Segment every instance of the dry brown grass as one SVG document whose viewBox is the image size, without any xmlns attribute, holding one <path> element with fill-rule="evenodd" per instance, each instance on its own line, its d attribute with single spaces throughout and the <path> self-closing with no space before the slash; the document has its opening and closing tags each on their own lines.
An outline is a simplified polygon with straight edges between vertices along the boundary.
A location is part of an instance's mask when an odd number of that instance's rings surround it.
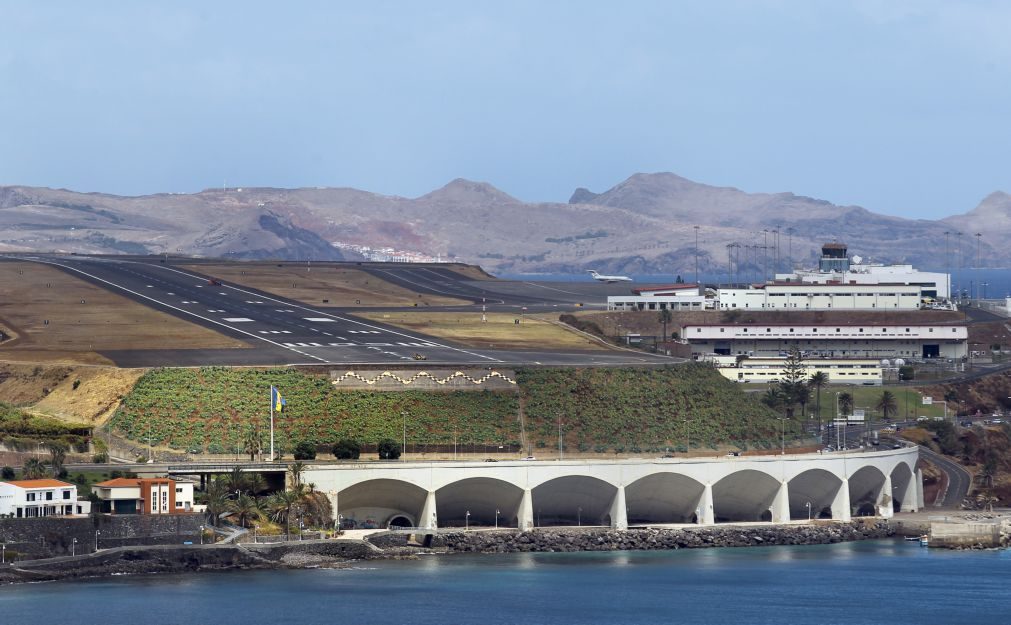
<svg viewBox="0 0 1011 625">
<path fill-rule="evenodd" d="M 357 315 L 399 327 L 450 340 L 473 347 L 524 349 L 554 349 L 599 350 L 608 348 L 596 341 L 557 325 L 530 315 L 521 316 L 505 313 L 486 313 L 487 322 L 483 322 L 481 313 L 432 312 L 428 311 L 407 311 L 382 313 L 356 313 Z M 515 324 L 515 319 L 521 319 L 521 324 Z"/>
<path fill-rule="evenodd" d="M 0 363 L 0 402 L 26 407 L 30 412 L 54 417 L 65 421 L 90 425 L 101 425 L 109 418 L 124 397 L 146 370 L 96 366 L 25 365 Z"/>
<path fill-rule="evenodd" d="M 437 306 L 466 304 L 470 302 L 453 298 L 432 295 L 418 294 L 375 277 L 357 269 L 322 265 L 314 267 L 291 265 L 286 264 L 280 267 L 271 263 L 232 263 L 228 264 L 206 264 L 182 266 L 186 269 L 318 307 L 330 306 L 335 307 Z"/>
<path fill-rule="evenodd" d="M 0 323 L 9 328 L 17 338 L 0 344 L 0 361 L 21 362 L 112 364 L 96 352 L 104 350 L 243 348 L 248 345 L 205 328 L 157 311 L 50 267 L 33 263 L 0 263 Z"/>
</svg>

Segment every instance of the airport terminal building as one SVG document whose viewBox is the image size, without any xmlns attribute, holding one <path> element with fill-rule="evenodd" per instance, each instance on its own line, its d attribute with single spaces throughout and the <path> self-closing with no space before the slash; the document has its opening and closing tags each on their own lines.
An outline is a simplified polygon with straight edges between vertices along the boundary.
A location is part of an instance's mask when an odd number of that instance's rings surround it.
<svg viewBox="0 0 1011 625">
<path fill-rule="evenodd" d="M 709 324 L 686 325 L 681 328 L 681 339 L 690 346 L 692 355 L 698 357 L 708 354 L 771 357 L 784 356 L 791 348 L 797 348 L 808 356 L 832 358 L 932 358 L 961 359 L 968 355 L 968 328 L 963 325 L 883 325 L 834 323 L 823 325 Z"/>
</svg>

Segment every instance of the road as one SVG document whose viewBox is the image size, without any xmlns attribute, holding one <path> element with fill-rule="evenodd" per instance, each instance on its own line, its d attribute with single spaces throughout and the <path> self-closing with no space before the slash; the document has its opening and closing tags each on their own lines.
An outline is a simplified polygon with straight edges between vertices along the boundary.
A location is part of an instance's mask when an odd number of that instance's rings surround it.
<svg viewBox="0 0 1011 625">
<path fill-rule="evenodd" d="M 921 445 L 920 452 L 924 458 L 933 464 L 947 476 L 947 488 L 940 493 L 936 502 L 924 502 L 929 506 L 948 509 L 958 509 L 968 494 L 972 481 L 971 474 L 963 467 L 945 456 L 936 453 Z"/>
<path fill-rule="evenodd" d="M 316 308 L 237 284 L 217 281 L 158 259 L 48 255 L 38 254 L 7 257 L 48 264 L 140 303 L 242 340 L 254 349 L 172 350 L 170 337 L 166 337 L 166 349 L 146 350 L 99 351 L 120 366 L 336 364 L 405 364 L 417 362 L 416 355 L 422 356 L 426 365 L 512 366 L 525 364 L 552 365 L 658 365 L 675 363 L 681 360 L 633 351 L 594 351 L 572 352 L 475 349 L 357 317 L 347 312 Z M 412 288 L 443 289 L 442 293 L 478 299 L 489 296 L 473 284 L 491 281 L 468 280 L 449 270 L 402 270 L 399 277 L 418 283 Z M 523 302 L 542 307 L 551 305 L 545 297 L 533 296 L 528 300 L 512 295 L 495 296 L 498 306 L 522 307 Z"/>
</svg>

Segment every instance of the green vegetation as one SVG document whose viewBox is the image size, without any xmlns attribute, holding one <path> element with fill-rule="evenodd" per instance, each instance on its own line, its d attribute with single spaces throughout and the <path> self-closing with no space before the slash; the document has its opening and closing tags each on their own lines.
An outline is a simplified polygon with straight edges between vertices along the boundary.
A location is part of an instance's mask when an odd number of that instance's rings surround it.
<svg viewBox="0 0 1011 625">
<path fill-rule="evenodd" d="M 267 437 L 269 414 L 269 386 L 276 386 L 288 402 L 283 413 L 275 414 L 275 436 L 278 447 L 291 451 L 296 442 L 307 441 L 317 444 L 333 444 L 342 438 L 373 446 L 383 438 L 402 439 L 406 413 L 407 439 L 409 445 L 452 444 L 454 430 L 460 445 L 478 445 L 488 443 L 519 445 L 518 398 L 511 392 L 467 391 L 435 392 L 409 391 L 385 392 L 335 390 L 328 378 L 292 370 L 204 369 L 156 369 L 142 376 L 109 423 L 113 430 L 129 439 L 146 442 L 149 435 L 154 444 L 189 450 L 197 449 L 213 453 L 225 453 L 238 447 L 248 454 Z"/>
<path fill-rule="evenodd" d="M 486 445 L 519 447 L 522 439 L 520 416 L 521 402 L 529 446 L 557 447 L 559 420 L 566 449 L 584 451 L 644 452 L 682 449 L 689 438 L 693 447 L 726 445 L 766 448 L 778 445 L 783 425 L 772 410 L 706 365 L 689 364 L 667 368 L 525 369 L 518 371 L 519 392 L 507 391 L 354 391 L 334 389 L 327 377 L 291 370 L 260 370 L 215 368 L 154 370 L 141 378 L 109 423 L 112 430 L 128 438 L 183 449 L 223 453 L 239 448 L 250 454 L 261 448 L 268 429 L 269 387 L 274 384 L 288 401 L 284 412 L 275 415 L 275 436 L 280 447 L 290 452 L 298 441 L 316 446 L 339 444 L 342 456 L 357 457 L 362 445 L 372 449 L 385 439 L 395 444 L 398 454 L 405 424 L 408 452 L 425 445 Z M 787 438 L 799 438 L 801 422 L 786 421 Z"/>
<path fill-rule="evenodd" d="M 78 446 L 90 436 L 90 427 L 68 424 L 53 418 L 34 415 L 13 406 L 0 402 L 0 437 L 8 444 L 17 449 L 22 445 L 31 446 L 40 440 L 59 441 L 64 444 Z"/>
<path fill-rule="evenodd" d="M 587 451 L 603 445 L 619 453 L 682 449 L 689 438 L 693 447 L 707 446 L 713 448 L 720 444 L 769 448 L 778 443 L 782 426 L 775 412 L 705 364 L 688 364 L 662 369 L 623 368 L 561 369 L 532 369 L 518 371 L 519 383 L 524 402 L 528 435 L 537 447 L 557 447 L 559 424 L 567 448 Z M 796 439 L 800 432 L 800 422 L 788 421 L 786 425 L 787 438 Z"/>
</svg>

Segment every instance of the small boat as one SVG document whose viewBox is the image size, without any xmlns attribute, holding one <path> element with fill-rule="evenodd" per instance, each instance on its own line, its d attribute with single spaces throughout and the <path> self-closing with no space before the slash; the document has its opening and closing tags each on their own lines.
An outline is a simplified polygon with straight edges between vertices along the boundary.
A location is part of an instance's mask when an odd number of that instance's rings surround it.
<svg viewBox="0 0 1011 625">
<path fill-rule="evenodd" d="M 906 541 L 910 541 L 912 542 L 921 540 L 922 536 L 905 536 L 904 539 Z"/>
<path fill-rule="evenodd" d="M 924 535 L 919 538 L 919 543 L 921 547 L 925 547 L 929 546 L 929 540 L 928 535 Z"/>
</svg>

